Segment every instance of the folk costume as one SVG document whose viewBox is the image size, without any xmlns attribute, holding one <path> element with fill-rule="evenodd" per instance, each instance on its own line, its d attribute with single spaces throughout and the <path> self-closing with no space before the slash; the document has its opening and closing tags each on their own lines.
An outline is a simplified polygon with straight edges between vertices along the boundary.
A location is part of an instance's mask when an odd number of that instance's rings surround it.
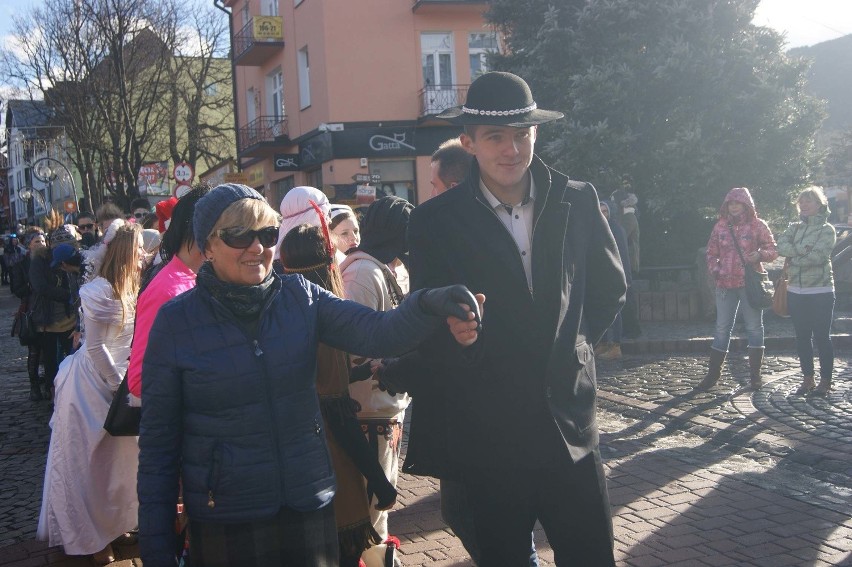
<svg viewBox="0 0 852 567">
<path fill-rule="evenodd" d="M 623 304 L 626 285 L 614 239 L 599 208 L 596 190 L 588 183 L 571 180 L 533 155 L 529 175 L 532 215 L 529 253 L 525 255 L 486 197 L 478 162 L 474 159 L 468 177 L 458 186 L 414 209 L 408 231 L 412 290 L 459 281 L 487 298 L 479 341 L 465 349 L 451 343 L 449 334 L 439 331 L 419 349 L 434 370 L 429 381 L 418 386 L 404 471 L 460 480 L 469 496 L 483 565 L 528 565 L 530 534 L 536 518 L 541 519 L 558 564 L 613 565 L 611 516 L 598 446 L 598 431 L 595 419 L 596 381 L 593 349 Z M 460 125 L 492 125 L 526 128 L 562 117 L 562 113 L 538 109 L 527 84 L 519 77 L 506 73 L 486 73 L 471 84 L 466 103 L 439 116 Z"/>
</svg>

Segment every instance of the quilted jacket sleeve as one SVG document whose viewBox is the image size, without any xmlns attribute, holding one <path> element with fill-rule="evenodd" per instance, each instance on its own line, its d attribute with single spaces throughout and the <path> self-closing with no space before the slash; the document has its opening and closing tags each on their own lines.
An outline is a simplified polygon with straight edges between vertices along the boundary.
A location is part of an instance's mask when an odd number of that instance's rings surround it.
<svg viewBox="0 0 852 567">
<path fill-rule="evenodd" d="M 151 329 L 143 364 L 142 396 L 143 400 L 139 442 L 138 496 L 139 500 L 139 530 L 141 558 L 146 566 L 174 566 L 174 527 L 179 480 L 182 431 L 181 408 L 183 404 L 181 370 L 177 367 L 175 338 L 171 330 L 182 327 L 176 321 L 175 310 L 163 310 L 159 312 Z"/>
</svg>

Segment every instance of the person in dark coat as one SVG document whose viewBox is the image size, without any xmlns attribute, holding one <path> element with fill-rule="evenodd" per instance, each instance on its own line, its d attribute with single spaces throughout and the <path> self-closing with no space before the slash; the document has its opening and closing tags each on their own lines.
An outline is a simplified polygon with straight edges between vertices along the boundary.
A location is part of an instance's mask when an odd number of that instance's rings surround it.
<svg viewBox="0 0 852 567">
<path fill-rule="evenodd" d="M 277 276 L 271 268 L 281 219 L 260 194 L 245 185 L 227 184 L 216 187 L 197 202 L 193 215 L 194 240 L 206 260 L 197 273 L 197 285 L 161 307 L 151 328 L 143 361 L 138 480 L 140 553 L 146 567 L 174 566 L 174 530 L 179 482 L 190 523 L 190 554 L 195 565 L 296 565 L 308 567 L 332 567 L 338 564 L 338 537 L 331 503 L 335 491 L 335 479 L 323 428 L 315 378 L 319 343 L 368 356 L 397 355 L 413 348 L 446 322 L 459 344 L 474 344 L 478 337 L 479 309 L 475 298 L 463 285 L 417 292 L 391 312 L 379 313 L 351 301 L 342 300 L 299 275 Z"/>
<path fill-rule="evenodd" d="M 533 152 L 537 125 L 563 117 L 562 113 L 538 109 L 526 81 L 510 73 L 492 72 L 481 75 L 471 84 L 465 105 L 445 111 L 439 117 L 466 127 L 460 141 L 475 158 L 466 181 L 417 207 L 411 214 L 408 234 L 412 290 L 461 281 L 473 292 L 484 294 L 483 331 L 477 343 L 462 349 L 440 330 L 419 349 L 433 369 L 428 382 L 417 386 L 405 472 L 460 479 L 468 494 L 483 566 L 516 566 L 529 564 L 531 529 L 539 519 L 554 550 L 556 565 L 614 565 L 611 515 L 598 444 L 594 348 L 622 306 L 627 286 L 613 236 L 598 206 L 597 192 L 589 183 L 573 180 L 544 164 Z"/>
</svg>

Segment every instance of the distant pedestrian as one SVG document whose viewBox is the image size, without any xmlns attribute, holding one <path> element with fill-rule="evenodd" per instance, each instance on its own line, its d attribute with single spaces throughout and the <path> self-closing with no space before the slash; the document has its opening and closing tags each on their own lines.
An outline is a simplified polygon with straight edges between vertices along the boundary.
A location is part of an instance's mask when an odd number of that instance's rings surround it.
<svg viewBox="0 0 852 567">
<path fill-rule="evenodd" d="M 831 390 L 834 359 L 833 343 L 830 335 L 835 299 L 831 254 L 836 242 L 836 230 L 827 220 L 830 212 L 827 199 L 821 187 L 811 186 L 801 192 L 796 202 L 801 220 L 790 225 L 778 239 L 778 252 L 789 261 L 788 274 L 788 308 L 795 329 L 797 350 L 801 369 L 804 376 L 802 385 L 797 389 L 796 394 L 803 395 L 813 390 L 815 394 L 825 395 Z M 818 349 L 820 366 L 820 384 L 815 388 L 814 354 L 813 347 L 814 341 Z"/>
<path fill-rule="evenodd" d="M 622 178 L 622 187 L 613 192 L 610 198 L 619 210 L 613 212 L 619 216 L 619 222 L 626 232 L 630 259 L 630 269 L 636 274 L 640 269 L 640 234 L 638 218 L 638 198 L 633 188 L 630 176 L 625 174 Z"/>
<path fill-rule="evenodd" d="M 757 271 L 764 271 L 761 262 L 770 262 L 778 256 L 773 236 L 767 224 L 758 217 L 753 200 L 747 188 L 733 188 L 728 193 L 720 209 L 719 218 L 711 233 L 707 247 L 706 258 L 708 269 L 715 281 L 716 310 L 717 314 L 715 331 L 710 354 L 709 371 L 696 387 L 697 392 L 714 387 L 721 376 L 721 370 L 727 355 L 732 331 L 738 310 L 742 312 L 747 332 L 751 388 L 758 388 L 761 384 L 761 370 L 764 352 L 764 332 L 762 311 L 751 306 L 747 300 L 745 288 L 745 267 L 737 249 L 737 242 L 747 263 Z"/>
<path fill-rule="evenodd" d="M 632 284 L 629 249 L 625 230 L 619 223 L 613 209 L 617 210 L 610 201 L 600 201 L 600 208 L 601 212 L 607 220 L 616 242 L 629 291 Z M 601 343 L 595 347 L 595 355 L 598 360 L 616 360 L 622 358 L 621 344 L 623 336 L 623 309 L 616 317 L 614 322 L 607 331 Z"/>
<path fill-rule="evenodd" d="M 17 263 L 13 267 L 14 274 L 11 289 L 14 295 L 20 299 L 19 311 L 26 312 L 31 311 L 34 301 L 29 280 L 29 270 L 32 254 L 39 250 L 48 248 L 44 233 L 39 227 L 30 227 L 24 236 L 24 240 L 27 244 L 28 250 L 27 254 Z M 36 337 L 27 346 L 28 351 L 27 358 L 27 369 L 30 386 L 29 401 L 39 401 L 44 398 L 43 387 L 43 379 L 39 374 L 39 369 L 41 362 L 41 338 L 37 332 Z"/>
</svg>

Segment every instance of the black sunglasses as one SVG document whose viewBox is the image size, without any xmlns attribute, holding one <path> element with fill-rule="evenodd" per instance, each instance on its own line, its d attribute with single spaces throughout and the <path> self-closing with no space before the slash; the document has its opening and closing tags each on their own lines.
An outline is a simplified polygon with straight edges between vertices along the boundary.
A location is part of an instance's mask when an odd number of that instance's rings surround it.
<svg viewBox="0 0 852 567">
<path fill-rule="evenodd" d="M 149 213 L 137 212 L 132 215 L 137 219 L 140 219 L 146 216 Z"/>
<path fill-rule="evenodd" d="M 88 223 L 90 224 L 82 224 L 78 225 L 78 228 L 82 230 L 91 230 L 93 229 L 95 225 L 92 223 Z"/>
<path fill-rule="evenodd" d="M 278 236 L 278 227 L 274 226 L 268 226 L 260 229 L 247 231 L 242 227 L 236 227 L 219 229 L 217 235 L 228 247 L 239 249 L 245 249 L 251 246 L 256 237 L 264 248 L 271 248 L 277 244 Z"/>
</svg>

